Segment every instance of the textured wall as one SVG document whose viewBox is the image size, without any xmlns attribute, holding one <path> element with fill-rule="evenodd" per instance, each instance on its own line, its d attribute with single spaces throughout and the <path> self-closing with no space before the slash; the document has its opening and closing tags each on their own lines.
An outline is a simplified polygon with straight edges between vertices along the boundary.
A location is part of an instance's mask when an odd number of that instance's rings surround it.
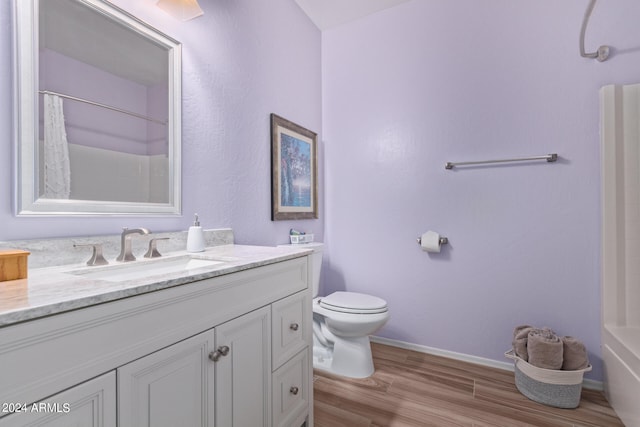
<svg viewBox="0 0 640 427">
<path fill-rule="evenodd" d="M 11 1 L 0 1 L 0 91 L 4 95 L 0 100 L 0 159 L 0 240 L 4 240 L 118 233 L 122 226 L 146 226 L 153 231 L 184 230 L 191 224 L 193 212 L 198 212 L 203 226 L 207 228 L 232 227 L 238 243 L 271 244 L 286 242 L 289 228 L 294 227 L 316 233 L 323 238 L 323 211 L 320 220 L 270 222 L 270 113 L 276 113 L 318 133 L 321 129 L 321 96 L 320 33 L 293 0 L 199 0 L 205 15 L 189 22 L 179 22 L 156 7 L 154 0 L 113 0 L 115 4 L 183 43 L 183 216 L 171 218 L 138 217 L 84 218 L 17 218 L 13 215 L 12 194 L 14 169 L 12 127 L 11 8 Z M 322 210 L 323 201 L 321 192 L 320 205 Z"/>
<path fill-rule="evenodd" d="M 591 52 L 604 43 L 617 48 L 609 61 L 601 63 L 579 57 L 579 32 L 587 1 L 415 0 L 348 25 L 323 32 L 323 132 L 326 156 L 326 240 L 329 246 L 324 292 L 339 289 L 367 292 L 387 299 L 392 317 L 380 336 L 502 361 L 510 345 L 513 326 L 525 323 L 555 328 L 559 334 L 575 336 L 585 341 L 595 367 L 590 377 L 601 380 L 600 345 L 600 233 L 599 120 L 598 89 L 606 83 L 640 81 L 640 4 L 634 0 L 598 2 L 587 31 L 586 48 Z M 561 158 L 556 164 L 539 163 L 445 170 L 445 162 L 538 155 L 557 152 Z M 451 243 L 438 255 L 422 252 L 414 240 L 429 228 L 449 237 Z"/>
</svg>

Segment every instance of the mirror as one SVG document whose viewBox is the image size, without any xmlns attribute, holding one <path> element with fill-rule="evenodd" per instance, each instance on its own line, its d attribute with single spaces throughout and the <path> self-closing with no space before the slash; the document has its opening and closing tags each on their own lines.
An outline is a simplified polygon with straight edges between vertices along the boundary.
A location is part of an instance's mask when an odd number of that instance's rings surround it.
<svg viewBox="0 0 640 427">
<path fill-rule="evenodd" d="M 17 179 L 16 215 L 99 215 L 128 214 L 175 215 L 181 214 L 180 169 L 181 133 L 181 44 L 104 0 L 15 0 L 16 67 L 17 89 L 16 95 Z"/>
</svg>

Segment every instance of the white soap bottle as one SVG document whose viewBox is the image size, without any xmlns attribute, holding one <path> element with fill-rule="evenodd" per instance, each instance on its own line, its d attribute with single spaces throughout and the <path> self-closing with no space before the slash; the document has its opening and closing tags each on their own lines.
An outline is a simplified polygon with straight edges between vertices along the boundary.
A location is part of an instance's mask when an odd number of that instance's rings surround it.
<svg viewBox="0 0 640 427">
<path fill-rule="evenodd" d="M 186 248 L 187 252 L 200 252 L 204 251 L 205 247 L 205 243 L 204 236 L 202 228 L 199 222 L 198 215 L 196 212 L 195 216 L 195 220 L 193 226 L 189 227 L 187 239 L 187 246 Z"/>
</svg>

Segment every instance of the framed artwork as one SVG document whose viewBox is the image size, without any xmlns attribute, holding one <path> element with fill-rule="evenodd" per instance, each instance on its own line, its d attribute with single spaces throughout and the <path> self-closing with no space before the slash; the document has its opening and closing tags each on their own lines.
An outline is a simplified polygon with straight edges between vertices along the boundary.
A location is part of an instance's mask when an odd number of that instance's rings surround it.
<svg viewBox="0 0 640 427">
<path fill-rule="evenodd" d="M 271 114 L 272 200 L 272 220 L 290 220 L 318 218 L 317 197 L 318 193 L 317 178 L 317 134 L 298 125 L 274 114 Z"/>
</svg>

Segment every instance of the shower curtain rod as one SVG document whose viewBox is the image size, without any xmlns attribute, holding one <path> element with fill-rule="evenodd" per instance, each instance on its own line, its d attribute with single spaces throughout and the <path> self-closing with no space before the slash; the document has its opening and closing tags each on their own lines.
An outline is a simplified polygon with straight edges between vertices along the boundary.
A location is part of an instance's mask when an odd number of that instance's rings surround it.
<svg viewBox="0 0 640 427">
<path fill-rule="evenodd" d="M 104 108 L 136 117 L 142 119 L 164 125 L 168 124 L 166 120 L 164 121 L 122 109 L 105 104 L 100 103 L 56 92 L 46 90 L 42 90 L 38 93 L 45 94 L 55 95 L 63 98 L 73 100 Z"/>
<path fill-rule="evenodd" d="M 505 159 L 489 160 L 479 161 L 457 162 L 447 162 L 445 165 L 445 169 L 452 170 L 454 166 L 473 165 L 510 162 L 526 161 L 537 160 L 545 160 L 548 162 L 553 162 L 557 161 L 558 157 L 556 153 L 546 155 L 529 157 L 517 158 Z"/>
<path fill-rule="evenodd" d="M 600 46 L 596 52 L 592 53 L 585 53 L 584 42 L 587 24 L 596 2 L 596 0 L 591 0 L 588 6 L 584 16 L 581 28 L 580 37 L 580 53 L 582 57 L 587 58 L 591 58 L 596 59 L 600 62 L 604 61 L 608 58 L 610 51 L 609 46 L 604 45 Z"/>
</svg>

